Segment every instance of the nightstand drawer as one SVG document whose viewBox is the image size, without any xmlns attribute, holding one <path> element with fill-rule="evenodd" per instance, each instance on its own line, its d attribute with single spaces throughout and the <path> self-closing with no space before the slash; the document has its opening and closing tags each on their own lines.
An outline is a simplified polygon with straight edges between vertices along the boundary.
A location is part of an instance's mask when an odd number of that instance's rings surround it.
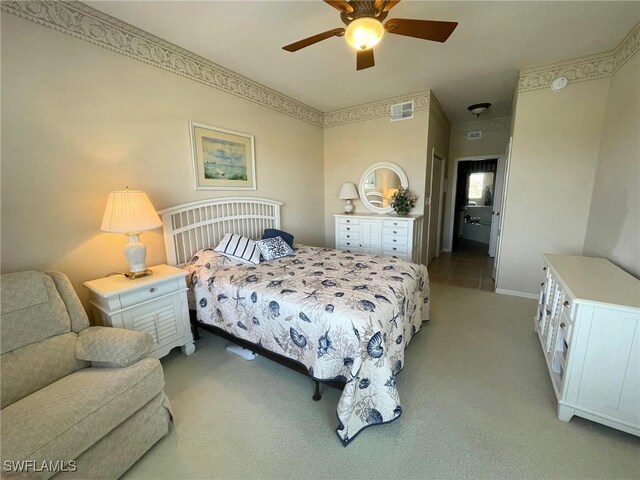
<svg viewBox="0 0 640 480">
<path fill-rule="evenodd" d="M 125 292 L 119 295 L 120 306 L 124 308 L 154 299 L 186 287 L 185 281 L 182 279 L 172 279 L 165 282 L 153 284 L 153 285 L 138 289 Z"/>
</svg>

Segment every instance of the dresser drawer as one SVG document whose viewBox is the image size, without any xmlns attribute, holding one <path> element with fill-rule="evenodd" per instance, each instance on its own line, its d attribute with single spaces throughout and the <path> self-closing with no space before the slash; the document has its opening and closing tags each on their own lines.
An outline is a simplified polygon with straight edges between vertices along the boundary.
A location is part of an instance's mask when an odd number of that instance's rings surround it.
<svg viewBox="0 0 640 480">
<path fill-rule="evenodd" d="M 404 245 L 408 244 L 408 238 L 406 234 L 405 235 L 397 234 L 384 234 L 383 237 L 383 243 L 391 245 L 391 244 L 395 245 L 396 244 L 404 244 Z"/>
<path fill-rule="evenodd" d="M 119 295 L 119 302 L 121 307 L 124 308 L 151 300 L 158 297 L 178 291 L 186 287 L 186 282 L 182 279 L 171 279 L 171 280 L 151 286 L 126 292 Z M 180 286 L 179 282 L 183 283 Z"/>
<path fill-rule="evenodd" d="M 408 228 L 404 226 L 396 226 L 392 227 L 384 227 L 383 230 L 383 235 L 385 236 L 390 235 L 406 237 L 408 236 Z"/>
<path fill-rule="evenodd" d="M 337 236 L 337 241 L 339 242 L 348 241 L 353 242 L 357 242 L 359 237 L 359 235 L 357 231 L 347 231 L 339 230 Z"/>
<path fill-rule="evenodd" d="M 356 225 L 339 225 L 337 231 L 338 235 L 345 234 L 353 234 L 357 235 L 359 231 L 359 227 Z"/>
<path fill-rule="evenodd" d="M 408 249 L 408 248 L 406 244 L 402 245 L 388 244 L 385 243 L 383 246 L 383 252 L 384 254 L 395 255 L 403 255 L 407 253 Z"/>
<path fill-rule="evenodd" d="M 359 248 L 359 244 L 357 240 L 353 241 L 346 240 L 344 241 L 339 241 L 338 244 L 338 249 L 348 249 L 353 250 L 351 249 Z"/>
<path fill-rule="evenodd" d="M 406 220 L 387 219 L 383 221 L 383 226 L 384 228 L 389 227 L 389 228 L 398 227 L 408 229 L 409 227 L 409 221 L 407 220 Z"/>
<path fill-rule="evenodd" d="M 357 218 L 353 218 L 337 217 L 337 224 L 341 226 L 342 225 L 358 225 L 359 223 L 359 219 Z"/>
</svg>

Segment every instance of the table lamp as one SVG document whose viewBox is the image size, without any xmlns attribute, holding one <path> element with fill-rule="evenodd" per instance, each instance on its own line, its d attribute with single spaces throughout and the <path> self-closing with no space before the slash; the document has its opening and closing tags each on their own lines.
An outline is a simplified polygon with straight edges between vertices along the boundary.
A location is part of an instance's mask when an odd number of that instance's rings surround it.
<svg viewBox="0 0 640 480">
<path fill-rule="evenodd" d="M 157 228 L 162 225 L 161 221 L 149 199 L 143 191 L 127 189 L 123 191 L 115 191 L 110 193 L 108 199 L 100 231 L 112 233 L 125 233 L 130 241 L 124 246 L 124 253 L 129 263 L 130 272 L 124 273 L 127 278 L 134 279 L 152 274 L 152 270 L 145 268 L 146 247 L 138 240 L 141 232 Z"/>
<path fill-rule="evenodd" d="M 343 200 L 347 200 L 347 202 L 344 206 L 344 213 L 349 214 L 353 212 L 354 208 L 353 203 L 352 205 L 351 200 L 355 199 L 359 199 L 358 193 L 354 184 L 350 182 L 347 182 L 342 185 L 339 195 L 339 198 Z"/>
</svg>

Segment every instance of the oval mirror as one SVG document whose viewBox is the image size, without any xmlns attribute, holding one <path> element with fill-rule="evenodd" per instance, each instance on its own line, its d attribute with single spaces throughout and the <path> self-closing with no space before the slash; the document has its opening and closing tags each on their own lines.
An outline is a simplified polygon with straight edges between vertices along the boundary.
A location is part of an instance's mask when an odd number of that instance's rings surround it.
<svg viewBox="0 0 640 480">
<path fill-rule="evenodd" d="M 380 162 L 372 165 L 362 174 L 359 185 L 359 191 L 360 199 L 366 208 L 375 213 L 384 214 L 393 212 L 391 205 L 393 195 L 399 187 L 408 188 L 408 180 L 407 176 L 401 167 L 396 164 L 389 162 Z"/>
</svg>

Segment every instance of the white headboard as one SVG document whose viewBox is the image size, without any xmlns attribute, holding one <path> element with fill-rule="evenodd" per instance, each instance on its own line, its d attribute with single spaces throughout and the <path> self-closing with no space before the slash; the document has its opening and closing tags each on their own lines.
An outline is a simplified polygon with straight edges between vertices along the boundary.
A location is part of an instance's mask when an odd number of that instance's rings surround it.
<svg viewBox="0 0 640 480">
<path fill-rule="evenodd" d="M 162 219 L 167 260 L 170 265 L 183 266 L 198 249 L 210 247 L 215 247 L 222 239 L 226 233 L 237 233 L 253 239 L 260 239 L 265 228 L 280 228 L 280 212 L 281 202 L 266 199 L 250 197 L 226 197 L 194 202 L 169 208 L 158 212 Z"/>
</svg>

